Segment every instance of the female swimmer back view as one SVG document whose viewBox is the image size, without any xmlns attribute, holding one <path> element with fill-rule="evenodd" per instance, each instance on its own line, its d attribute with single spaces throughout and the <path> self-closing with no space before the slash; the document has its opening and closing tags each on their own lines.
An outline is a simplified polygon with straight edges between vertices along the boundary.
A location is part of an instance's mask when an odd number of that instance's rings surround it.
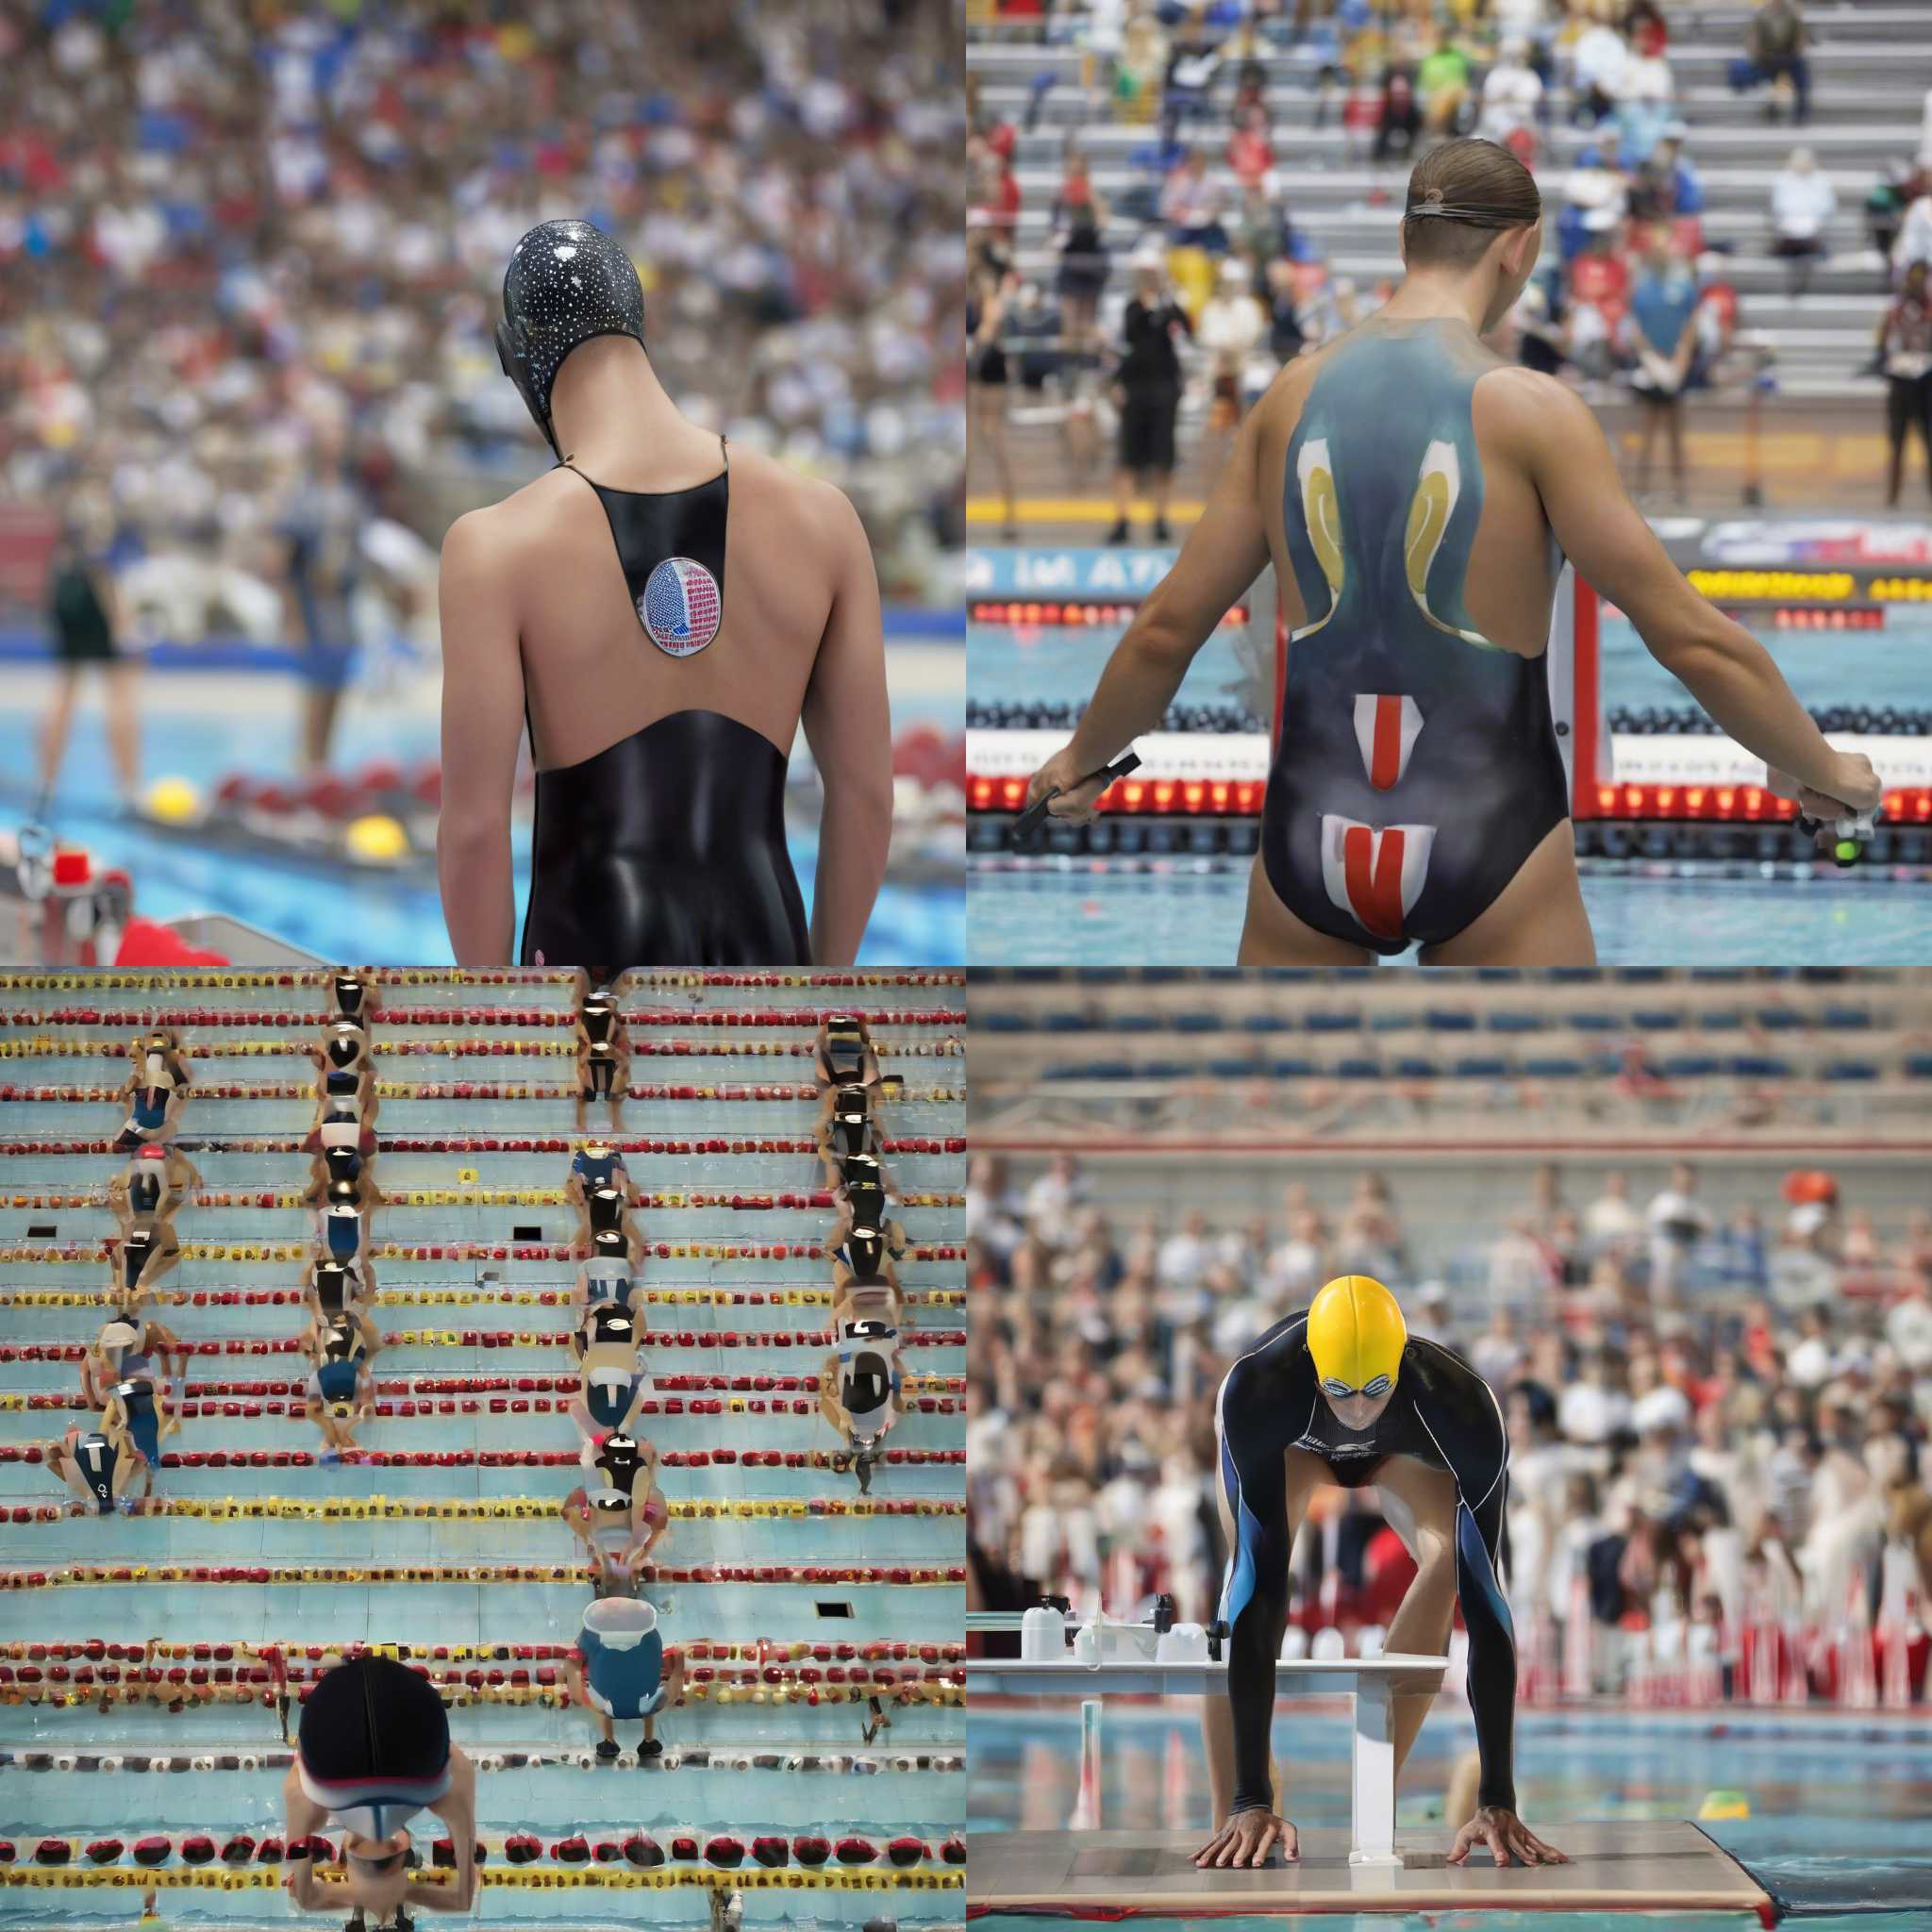
<svg viewBox="0 0 1932 1932">
<path fill-rule="evenodd" d="M 685 420 L 666 394 L 644 350 L 642 287 L 625 252 L 585 222 L 549 222 L 523 237 L 506 273 L 499 355 L 560 463 L 508 500 L 458 518 L 444 541 L 441 604 L 445 661 L 440 868 L 445 914 L 458 961 L 584 966 L 601 979 L 630 966 L 844 964 L 854 959 L 883 874 L 891 825 L 891 748 L 877 591 L 863 528 L 843 495 Z M 810 926 L 785 844 L 784 800 L 789 751 L 802 722 L 824 786 Z M 517 953 L 508 834 L 519 740 L 527 728 L 537 773 L 532 888 Z"/>
</svg>

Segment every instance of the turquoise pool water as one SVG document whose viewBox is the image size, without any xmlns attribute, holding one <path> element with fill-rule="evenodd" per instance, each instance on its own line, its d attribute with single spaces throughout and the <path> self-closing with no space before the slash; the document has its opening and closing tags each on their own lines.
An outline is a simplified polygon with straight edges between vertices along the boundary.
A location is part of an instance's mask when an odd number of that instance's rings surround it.
<svg viewBox="0 0 1932 1932">
<path fill-rule="evenodd" d="M 398 1341 L 375 1364 L 379 1399 L 480 1401 L 483 1413 L 378 1417 L 361 1427 L 364 1447 L 381 1454 L 454 1453 L 455 1466 L 235 1467 L 248 1453 L 309 1450 L 316 1433 L 242 1385 L 299 1379 L 299 1357 L 197 1352 L 187 1371 L 200 1410 L 162 1444 L 164 1456 L 221 1454 L 229 1467 L 162 1467 L 164 1499 L 529 1504 L 528 1514 L 457 1518 L 65 1517 L 8 1524 L 0 1585 L 70 1565 L 566 1566 L 569 1579 L 58 1582 L 0 1590 L 0 1663 L 11 1646 L 97 1638 L 110 1643 L 570 1645 L 591 1596 L 558 1510 L 578 1470 L 575 1429 L 562 1412 L 488 1413 L 489 1395 L 450 1396 L 463 1379 L 534 1378 L 541 1402 L 569 1367 L 563 1309 L 513 1298 L 569 1286 L 569 1261 L 511 1255 L 503 1260 L 395 1255 L 374 1262 L 386 1334 L 474 1332 L 475 1340 Z M 667 1846 L 677 1831 L 925 1839 L 935 1852 L 964 1817 L 963 1714 L 956 1707 L 910 1703 L 870 1747 L 863 1706 L 689 1701 L 658 1721 L 667 1755 L 641 1768 L 627 1755 L 612 1767 L 587 1758 L 597 1735 L 583 1711 L 538 1704 L 458 1706 L 456 1741 L 479 1757 L 479 1833 L 595 1841 L 643 1830 Z M 0 1836 L 279 1833 L 282 1746 L 274 1709 L 257 1704 L 159 1707 L 0 1701 Z M 741 1505 L 851 1503 L 851 1478 L 785 1457 L 838 1445 L 817 1416 L 780 1400 L 725 1395 L 721 1415 L 660 1412 L 645 1423 L 675 1513 L 680 1504 L 714 1504 L 712 1519 L 675 1520 L 659 1554 L 665 1571 L 723 1565 L 946 1569 L 961 1559 L 957 1514 L 732 1514 Z M 812 1253 L 827 1214 L 808 1206 L 685 1206 L 672 1199 L 635 1210 L 646 1241 L 788 1247 L 761 1257 L 647 1256 L 645 1292 L 703 1299 L 652 1302 L 642 1357 L 656 1399 L 676 1406 L 670 1378 L 724 1374 L 732 1380 L 816 1374 L 824 1307 L 784 1299 L 827 1284 Z M 303 1317 L 290 1305 L 196 1306 L 192 1297 L 277 1291 L 302 1265 L 260 1251 L 308 1239 L 308 1215 L 265 1193 L 301 1187 L 307 1161 L 260 1147 L 307 1130 L 311 1106 L 300 1098 L 197 1093 L 179 1137 L 212 1195 L 176 1216 L 182 1243 L 229 1252 L 183 1257 L 154 1314 L 193 1344 L 243 1348 L 293 1335 Z M 110 1101 L 19 1098 L 0 1108 L 0 1350 L 33 1352 L 83 1341 L 102 1309 L 42 1299 L 92 1292 L 114 1156 L 70 1150 L 112 1135 L 123 1110 Z M 28 1047 L 0 1063 L 0 1082 L 42 1091 L 120 1080 L 136 1015 L 191 1010 L 199 1082 L 245 1088 L 312 1078 L 289 1051 L 223 1057 L 213 1049 L 289 1041 L 291 1028 L 242 1015 L 313 1005 L 315 990 L 198 990 L 175 1000 L 137 988 L 89 992 L 98 1017 L 61 1022 L 72 992 L 0 988 L 0 1039 Z M 668 1643 L 958 1643 L 964 1590 L 950 1583 L 737 1581 L 674 1576 L 647 1585 Z M 391 1203 L 376 1211 L 375 1241 L 402 1248 L 486 1243 L 538 1248 L 569 1241 L 575 1218 L 555 1203 L 485 1200 L 410 1203 L 409 1192 L 549 1189 L 561 1185 L 569 1154 L 384 1150 L 376 1174 Z M 660 1195 L 805 1195 L 819 1184 L 808 1155 L 758 1147 L 808 1132 L 809 1100 L 630 1102 L 626 1133 L 658 1139 L 729 1138 L 741 1152 L 634 1152 L 625 1163 L 639 1191 Z M 542 1046 L 556 1028 L 491 1019 L 562 1005 L 564 989 L 390 988 L 376 1025 L 377 1076 L 400 1082 L 567 1078 L 568 1058 L 475 1058 L 399 1050 L 412 1042 Z M 0 1509 L 57 1504 L 63 1492 L 36 1466 L 12 1457 L 87 1418 L 71 1361 L 0 1357 Z M 484 1888 L 477 1921 L 593 1927 L 709 1925 L 705 1891 Z M 387 1139 L 576 1138 L 564 1099 L 382 1100 L 379 1135 Z M 809 1064 L 719 1050 L 726 1043 L 809 1044 L 809 1030 L 632 1023 L 633 1042 L 678 1046 L 680 1084 L 790 1082 Z M 745 1890 L 745 1924 L 856 1925 L 883 1909 L 907 1924 L 958 1921 L 958 1891 Z M 922 1459 L 887 1465 L 873 1482 L 880 1500 L 958 1504 L 963 1467 L 923 1453 L 958 1450 L 963 1416 L 913 1410 L 888 1440 Z M 894 1140 L 942 1142 L 964 1132 L 958 1058 L 885 1055 L 908 1091 L 889 1117 Z M 0 1925 L 132 1925 L 140 1890 L 35 1890 L 0 1881 Z M 293 1923 L 275 1891 L 210 1885 L 163 1891 L 172 1924 Z M 875 1030 L 882 1046 L 932 1047 L 951 1030 L 924 1022 L 961 998 L 956 987 L 841 993 L 902 1016 Z M 807 1005 L 809 991 L 711 989 L 631 995 L 626 1008 L 695 1014 Z M 957 1195 L 964 1175 L 958 1155 L 908 1151 L 888 1157 L 908 1194 Z M 264 1769 L 179 1769 L 165 1774 L 63 1763 L 102 1754 L 270 1757 Z M 954 1247 L 963 1238 L 963 1208 L 908 1205 L 900 1217 L 920 1247 Z M 901 1278 L 913 1291 L 958 1286 L 954 1258 L 908 1258 Z M 963 1345 L 907 1351 L 907 1369 L 923 1377 L 963 1374 Z M 640 1082 L 672 1075 L 666 1060 L 638 1058 Z M 928 1332 L 958 1327 L 956 1310 L 923 1312 Z M 44 1753 L 54 1762 L 31 1772 L 17 1760 Z"/>
<path fill-rule="evenodd" d="M 1792 1914 L 1818 1932 L 1905 1932 L 1932 1914 L 1932 1869 L 1924 1823 L 1932 1807 L 1932 1717 L 1638 1714 L 1611 1710 L 1520 1713 L 1517 1725 L 1518 1796 L 1530 1827 L 1560 1849 L 1565 1820 L 1693 1818 L 1712 1790 L 1743 1791 L 1751 1816 L 1704 1825 Z M 1074 1807 L 1079 1744 L 1077 1711 L 1047 1704 L 974 1710 L 969 1723 L 971 1829 L 1063 1829 Z M 1104 1722 L 1102 1821 L 1108 1829 L 1189 1830 L 1208 1827 L 1207 1783 L 1199 1765 L 1199 1720 L 1109 1701 Z M 1347 1825 L 1347 1721 L 1338 1714 L 1307 1718 L 1275 1724 L 1275 1746 L 1290 1783 L 1289 1814 L 1298 1825 Z M 1481 1924 L 1524 1932 L 1599 1932 L 1634 1922 L 1651 1932 L 1707 1932 L 1756 1923 L 1739 1914 L 1597 1915 L 1467 1912 L 1413 1916 L 1324 1915 L 1320 1923 L 1389 1932 L 1397 1924 L 1455 1932 Z M 1456 1757 L 1474 1745 L 1467 1712 L 1442 1707 L 1425 1723 L 1398 1793 L 1398 1831 L 1452 1836 L 1441 1824 L 1443 1789 Z M 1279 1920 L 1215 1919 L 1215 1926 L 1257 1927 Z M 981 1924 L 1021 1924 L 1000 1915 Z"/>
<path fill-rule="evenodd" d="M 1591 860 L 1583 886 L 1601 963 L 1894 965 L 1921 964 L 1932 951 L 1932 898 L 1918 880 L 1890 877 L 1874 866 L 1843 875 L 1825 865 L 1808 879 L 1734 876 L 1707 866 Z M 1106 859 L 1007 856 L 972 858 L 967 961 L 977 966 L 1121 961 L 1148 965 L 1232 964 L 1244 915 L 1250 860 L 1223 858 Z M 1894 608 L 1887 632 L 1763 631 L 1762 638 L 1803 702 L 1819 707 L 1846 702 L 1925 708 L 1932 686 L 1932 610 Z M 1124 627 L 1031 629 L 979 624 L 968 626 L 968 682 L 975 700 L 1078 704 L 1089 695 Z M 1690 695 L 1648 653 L 1626 618 L 1607 614 L 1602 634 L 1606 706 L 1683 707 Z M 1216 631 L 1199 654 L 1176 701 L 1184 706 L 1238 703 L 1243 676 L 1231 631 Z"/>
<path fill-rule="evenodd" d="M 131 823 L 116 811 L 103 716 L 97 696 L 89 692 L 77 712 L 50 820 L 56 831 L 133 875 L 141 913 L 163 921 L 218 912 L 247 922 L 314 954 L 433 964 L 452 961 L 432 867 L 355 874 L 353 901 L 340 868 L 218 845 Z M 268 776 L 297 768 L 297 702 L 293 683 L 270 669 L 211 673 L 172 668 L 147 673 L 141 685 L 143 780 L 177 774 L 206 791 L 231 771 Z M 964 911 L 958 824 L 924 840 L 906 834 L 868 929 L 861 964 L 953 965 L 963 957 Z M 381 696 L 354 692 L 345 707 L 339 763 L 349 772 L 378 759 L 412 768 L 436 755 L 439 728 L 433 686 Z M 948 642 L 897 643 L 888 658 L 897 731 L 929 720 L 948 735 L 961 730 L 965 713 L 958 639 Z M 0 649 L 11 702 L 0 712 L 0 811 L 11 823 L 30 810 L 40 720 L 51 679 Z M 815 815 L 793 829 L 788 848 L 808 907 L 812 894 L 817 845 Z M 528 891 L 529 826 L 520 820 L 511 838 L 519 908 Z"/>
<path fill-rule="evenodd" d="M 1716 877 L 1692 868 L 1611 873 L 1593 863 L 1581 883 L 1601 964 L 1917 965 L 1932 955 L 1932 893 L 1916 882 L 1894 883 L 1866 867 L 1843 875 L 1825 866 L 1808 880 Z M 1111 861 L 1090 858 L 1002 858 L 972 860 L 967 959 L 973 965 L 1135 964 L 1192 965 L 1234 963 L 1244 916 L 1250 859 Z"/>
</svg>

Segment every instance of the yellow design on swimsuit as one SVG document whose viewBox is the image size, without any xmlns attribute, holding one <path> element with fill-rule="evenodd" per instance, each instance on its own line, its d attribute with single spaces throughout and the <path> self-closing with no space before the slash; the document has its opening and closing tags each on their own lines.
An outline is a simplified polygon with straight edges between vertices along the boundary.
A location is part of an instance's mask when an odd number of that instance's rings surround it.
<svg viewBox="0 0 1932 1932">
<path fill-rule="evenodd" d="M 1330 591 L 1330 605 L 1322 616 L 1291 632 L 1291 641 L 1309 636 L 1329 623 L 1340 604 L 1345 575 L 1339 500 L 1325 439 L 1310 439 L 1299 452 L 1297 464 L 1304 517 L 1309 542 Z"/>
<path fill-rule="evenodd" d="M 1405 547 L 1405 562 L 1409 588 L 1417 608 L 1431 625 L 1481 649 L 1499 649 L 1480 633 L 1442 621 L 1430 609 L 1427 600 L 1427 580 L 1460 492 L 1459 462 L 1454 442 L 1439 439 L 1428 445 L 1410 507 Z"/>
</svg>

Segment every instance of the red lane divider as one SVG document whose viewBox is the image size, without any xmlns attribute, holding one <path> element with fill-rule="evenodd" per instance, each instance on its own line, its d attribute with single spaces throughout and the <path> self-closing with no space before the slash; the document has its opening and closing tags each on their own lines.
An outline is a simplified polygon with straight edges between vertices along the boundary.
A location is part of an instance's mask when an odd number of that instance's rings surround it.
<svg viewBox="0 0 1932 1932">
<path fill-rule="evenodd" d="M 721 1156 L 817 1155 L 816 1141 L 802 1138 L 692 1141 L 616 1137 L 602 1142 L 625 1154 L 671 1157 Z M 378 1138 L 382 1153 L 486 1154 L 572 1154 L 575 1143 L 563 1138 L 451 1137 L 397 1136 L 385 1133 Z M 82 1156 L 125 1154 L 108 1139 L 43 1141 L 13 1140 L 0 1141 L 0 1156 Z M 234 1140 L 224 1136 L 221 1152 L 284 1155 L 310 1151 L 309 1137 L 282 1136 Z M 881 1144 L 889 1156 L 965 1153 L 965 1137 L 941 1139 L 916 1138 L 887 1140 Z M 186 1150 L 200 1150 L 206 1143 L 202 1138 L 183 1135 L 179 1144 Z"/>
<path fill-rule="evenodd" d="M 651 1330 L 641 1339 L 641 1348 L 732 1349 L 742 1347 L 779 1349 L 829 1347 L 825 1330 L 729 1332 L 674 1330 Z M 183 1342 L 179 1352 L 186 1356 L 254 1357 L 305 1353 L 298 1338 L 269 1340 L 227 1338 Z M 448 1331 L 458 1338 L 457 1345 L 471 1348 L 568 1348 L 570 1336 L 531 1331 Z M 84 1342 L 0 1346 L 0 1363 L 66 1361 L 85 1360 L 89 1347 Z M 964 1346 L 964 1330 L 911 1331 L 902 1334 L 900 1347 Z M 410 1346 L 399 1331 L 383 1335 L 384 1346 Z"/>
<path fill-rule="evenodd" d="M 46 1570 L 0 1570 L 0 1589 L 15 1591 L 95 1583 L 181 1582 L 261 1585 L 325 1581 L 446 1583 L 551 1582 L 582 1583 L 582 1566 L 510 1564 L 364 1566 L 315 1565 L 104 1565 L 72 1564 Z M 697 1585 L 738 1584 L 778 1585 L 929 1585 L 964 1583 L 964 1566 L 932 1569 L 910 1566 L 710 1566 L 681 1570 L 658 1564 L 653 1574 L 658 1583 Z"/>
</svg>

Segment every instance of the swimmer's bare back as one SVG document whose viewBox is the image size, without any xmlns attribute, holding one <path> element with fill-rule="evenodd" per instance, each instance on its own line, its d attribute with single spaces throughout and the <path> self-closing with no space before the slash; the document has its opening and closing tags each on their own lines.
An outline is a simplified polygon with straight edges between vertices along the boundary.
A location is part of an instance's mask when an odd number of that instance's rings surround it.
<svg viewBox="0 0 1932 1932">
<path fill-rule="evenodd" d="M 1288 364 L 1249 415 L 1199 523 L 1121 641 L 1070 745 L 1036 773 L 1031 796 L 1058 785 L 1055 816 L 1085 817 L 1093 799 L 1072 782 L 1105 764 L 1166 711 L 1197 648 L 1272 562 L 1290 640 L 1286 702 L 1240 954 L 1240 963 L 1357 964 L 1421 937 L 1424 964 L 1593 964 L 1541 664 L 1562 556 L 1632 619 L 1646 644 L 1730 734 L 1810 794 L 1869 808 L 1881 790 L 1866 760 L 1831 750 L 1757 642 L 1691 589 L 1624 491 L 1607 438 L 1586 404 L 1556 379 L 1502 361 L 1459 316 L 1374 317 L 1320 352 Z M 1400 405 L 1420 372 L 1464 398 L 1425 436 Z M 1487 787 L 1493 827 L 1473 819 L 1460 855 L 1445 850 L 1441 824 Z M 1445 858 L 1425 929 L 1412 928 L 1430 865 Z M 1427 643 L 1393 671 L 1391 649 L 1403 627 Z M 1432 705 L 1412 703 L 1415 682 L 1440 678 Z M 1428 792 L 1421 809 L 1406 809 L 1404 780 Z M 1336 712 L 1322 733 L 1306 707 L 1318 701 Z M 1321 788 L 1332 779 L 1343 803 L 1324 808 Z M 1347 806 L 1377 792 L 1374 810 Z"/>
<path fill-rule="evenodd" d="M 439 841 L 446 916 L 459 964 L 508 963 L 517 957 L 508 830 L 519 741 L 527 724 L 537 768 L 567 802 L 575 785 L 596 809 L 558 852 L 555 824 L 546 840 L 567 879 L 544 878 L 546 933 L 563 932 L 541 963 L 612 972 L 633 964 L 797 964 L 808 946 L 782 839 L 783 768 L 801 720 L 824 786 L 808 960 L 841 965 L 854 958 L 882 875 L 890 826 L 891 742 L 878 595 L 868 541 L 843 493 L 681 421 L 644 456 L 576 456 L 499 504 L 462 516 L 445 538 L 441 579 L 444 660 L 442 800 Z M 647 591 L 634 601 L 618 544 L 622 519 L 715 499 L 720 592 L 708 614 L 675 571 L 646 564 Z M 670 611 L 700 625 L 676 633 L 662 619 Z"/>
</svg>

